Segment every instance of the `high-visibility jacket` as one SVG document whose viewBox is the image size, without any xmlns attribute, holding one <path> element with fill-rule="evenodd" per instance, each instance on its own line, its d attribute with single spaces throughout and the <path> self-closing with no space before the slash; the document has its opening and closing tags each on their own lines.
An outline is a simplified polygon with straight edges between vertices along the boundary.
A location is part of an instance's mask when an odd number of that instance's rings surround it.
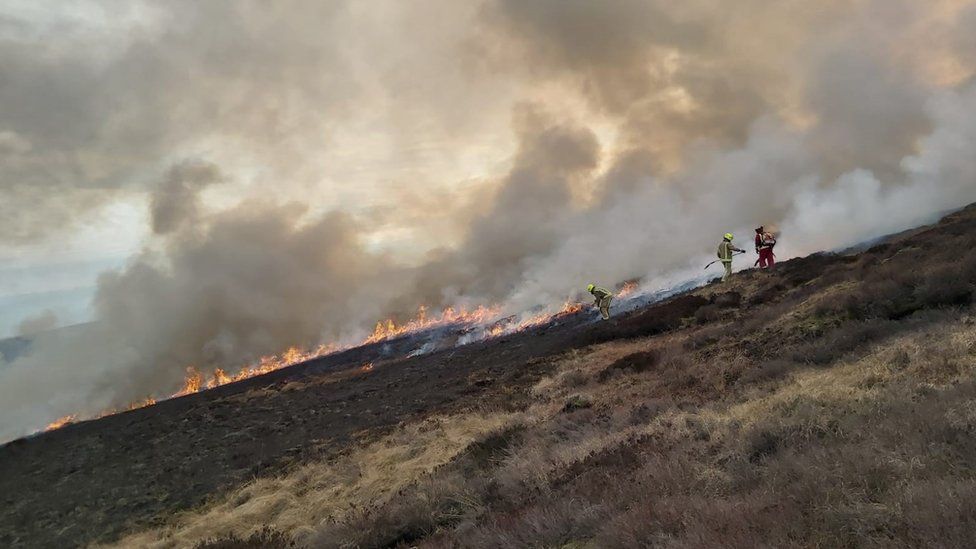
<svg viewBox="0 0 976 549">
<path fill-rule="evenodd" d="M 723 262 L 731 262 L 732 258 L 733 252 L 738 251 L 743 251 L 733 245 L 730 241 L 724 240 L 719 245 L 717 254 L 719 259 Z"/>
<path fill-rule="evenodd" d="M 612 297 L 613 293 L 607 289 L 597 286 L 592 290 L 591 289 L 591 294 L 595 297 L 597 301 L 599 301 L 607 297 Z"/>
</svg>

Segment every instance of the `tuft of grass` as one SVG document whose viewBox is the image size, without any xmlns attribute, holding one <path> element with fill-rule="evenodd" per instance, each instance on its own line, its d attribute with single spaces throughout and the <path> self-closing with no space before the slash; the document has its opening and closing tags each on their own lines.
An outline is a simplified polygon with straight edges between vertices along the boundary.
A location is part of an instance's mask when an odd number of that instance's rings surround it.
<svg viewBox="0 0 976 549">
<path fill-rule="evenodd" d="M 584 395 L 573 395 L 567 400 L 562 409 L 563 412 L 574 412 L 574 411 L 587 409 L 592 407 L 593 405 L 592 401 Z"/>
<path fill-rule="evenodd" d="M 263 528 L 244 537 L 232 534 L 217 538 L 208 539 L 195 545 L 195 549 L 284 549 L 296 547 L 296 542 L 285 534 L 270 527 Z"/>
<path fill-rule="evenodd" d="M 598 382 L 604 382 L 616 373 L 627 372 L 637 373 L 646 372 L 653 369 L 661 363 L 662 353 L 656 349 L 629 354 L 612 363 L 601 371 L 597 376 Z"/>
<path fill-rule="evenodd" d="M 721 306 L 714 304 L 706 305 L 699 308 L 695 311 L 694 316 L 695 320 L 700 324 L 705 324 L 717 321 L 721 318 Z"/>
</svg>

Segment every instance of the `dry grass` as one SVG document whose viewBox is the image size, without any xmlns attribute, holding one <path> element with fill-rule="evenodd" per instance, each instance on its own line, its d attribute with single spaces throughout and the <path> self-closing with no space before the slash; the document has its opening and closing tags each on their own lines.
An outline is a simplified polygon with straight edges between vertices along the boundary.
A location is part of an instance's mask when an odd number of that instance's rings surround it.
<svg viewBox="0 0 976 549">
<path fill-rule="evenodd" d="M 480 437 L 510 425 L 516 418 L 511 414 L 492 414 L 430 419 L 419 424 L 409 425 L 378 442 L 356 450 L 333 463 L 307 465 L 280 477 L 258 479 L 202 511 L 183 515 L 171 526 L 139 533 L 120 540 L 117 547 L 186 547 L 215 536 L 248 536 L 262 526 L 269 525 L 297 539 L 309 536 L 320 522 L 339 520 L 358 508 L 385 501 L 402 489 L 454 458 Z"/>
<path fill-rule="evenodd" d="M 555 420 L 539 428 L 551 434 L 519 449 L 493 477 L 508 488 L 501 493 L 515 510 L 487 514 L 479 522 L 431 540 L 431 546 L 493 547 L 511 543 L 521 546 L 633 547 L 659 545 L 682 547 L 876 546 L 880 547 L 934 545 L 964 547 L 976 532 L 976 507 L 968 498 L 976 488 L 976 448 L 969 440 L 976 429 L 976 330 L 956 318 L 887 342 L 858 359 L 829 368 L 803 367 L 770 394 L 731 406 L 682 411 L 675 406 L 636 427 L 617 422 L 612 415 L 582 417 L 571 428 Z M 589 394 L 597 403 L 607 401 L 628 382 L 621 378 L 618 384 Z M 583 450 L 558 454 L 565 443 Z M 643 374 L 636 374 L 628 383 L 641 387 Z"/>
</svg>

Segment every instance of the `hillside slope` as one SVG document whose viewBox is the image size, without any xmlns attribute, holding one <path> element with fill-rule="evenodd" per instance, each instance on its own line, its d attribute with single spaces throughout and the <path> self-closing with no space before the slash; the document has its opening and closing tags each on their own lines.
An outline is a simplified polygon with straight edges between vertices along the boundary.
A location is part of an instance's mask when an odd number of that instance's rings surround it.
<svg viewBox="0 0 976 549">
<path fill-rule="evenodd" d="M 7 546 L 66 546 L 102 542 L 123 546 L 218 547 L 307 545 L 315 547 L 682 546 L 966 546 L 976 535 L 976 322 L 973 307 L 976 272 L 976 207 L 969 207 L 932 226 L 908 232 L 857 254 L 820 254 L 779 264 L 772 272 L 746 271 L 726 285 L 713 284 L 599 324 L 584 315 L 497 340 L 410 358 L 381 360 L 382 348 L 364 348 L 230 386 L 8 444 L 0 449 L 0 544 Z"/>
</svg>

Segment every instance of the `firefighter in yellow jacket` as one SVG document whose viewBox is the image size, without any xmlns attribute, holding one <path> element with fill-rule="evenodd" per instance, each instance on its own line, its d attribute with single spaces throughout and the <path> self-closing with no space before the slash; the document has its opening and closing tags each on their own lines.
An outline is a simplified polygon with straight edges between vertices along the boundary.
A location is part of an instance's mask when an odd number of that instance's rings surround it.
<svg viewBox="0 0 976 549">
<path fill-rule="evenodd" d="M 723 240 L 718 247 L 718 257 L 725 268 L 725 273 L 722 279 L 722 283 L 728 280 L 732 273 L 732 258 L 735 252 L 743 252 L 745 251 L 731 244 L 734 237 L 732 233 L 726 233 Z"/>
<path fill-rule="evenodd" d="M 589 284 L 586 289 L 595 297 L 595 303 L 598 307 L 604 320 L 609 320 L 610 316 L 609 309 L 613 297 L 613 293 L 606 289 L 593 284 Z"/>
</svg>

